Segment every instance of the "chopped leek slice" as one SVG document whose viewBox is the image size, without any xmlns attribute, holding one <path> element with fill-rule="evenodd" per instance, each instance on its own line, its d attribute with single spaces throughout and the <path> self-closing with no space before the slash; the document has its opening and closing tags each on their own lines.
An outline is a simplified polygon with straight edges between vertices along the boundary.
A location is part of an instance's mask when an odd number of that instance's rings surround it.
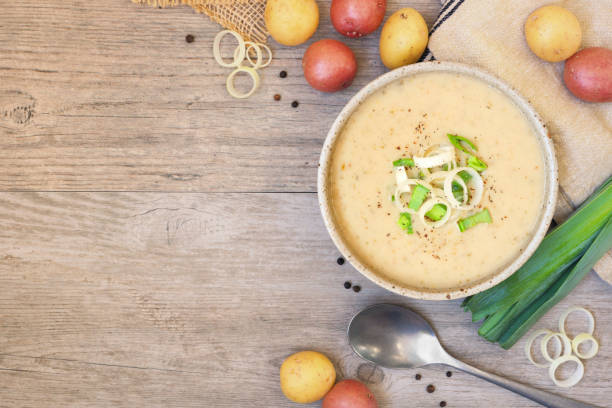
<svg viewBox="0 0 612 408">
<path fill-rule="evenodd" d="M 460 231 L 462 232 L 479 224 L 484 223 L 493 223 L 488 209 L 485 209 L 481 211 L 466 218 L 460 219 L 457 223 Z"/>
<path fill-rule="evenodd" d="M 411 215 L 405 212 L 400 214 L 400 216 L 398 220 L 398 225 L 409 234 L 413 234 Z"/>
<path fill-rule="evenodd" d="M 438 221 L 443 218 L 446 213 L 447 209 L 445 205 L 441 204 L 435 204 L 430 211 L 429 211 L 425 214 L 427 218 L 428 218 L 433 221 Z"/>
<path fill-rule="evenodd" d="M 474 144 L 468 139 L 464 137 L 457 135 L 447 134 L 447 136 L 450 142 L 458 149 L 466 153 L 470 154 L 473 152 L 468 151 L 464 145 L 461 143 L 464 143 L 470 147 L 473 151 L 478 151 L 478 150 L 475 144 Z"/>
<path fill-rule="evenodd" d="M 393 166 L 396 167 L 404 166 L 407 167 L 414 167 L 415 164 L 413 159 L 409 158 L 401 158 L 399 159 L 398 159 L 393 162 Z"/>
<path fill-rule="evenodd" d="M 430 190 L 420 184 L 416 184 L 416 185 L 413 191 L 409 202 L 408 207 L 416 211 L 419 209 L 425 200 Z"/>
<path fill-rule="evenodd" d="M 472 175 L 465 171 L 462 171 L 457 174 L 463 179 L 463 181 L 467 183 L 472 177 Z"/>
<path fill-rule="evenodd" d="M 487 169 L 488 167 L 486 163 L 477 157 L 472 155 L 470 155 L 468 159 L 467 164 L 469 167 L 473 168 L 478 171 L 481 172 Z"/>
</svg>

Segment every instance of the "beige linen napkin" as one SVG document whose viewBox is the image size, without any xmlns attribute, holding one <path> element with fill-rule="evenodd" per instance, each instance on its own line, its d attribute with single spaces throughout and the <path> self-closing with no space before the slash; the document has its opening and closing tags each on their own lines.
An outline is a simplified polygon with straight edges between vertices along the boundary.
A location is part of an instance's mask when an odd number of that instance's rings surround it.
<svg viewBox="0 0 612 408">
<path fill-rule="evenodd" d="M 550 4 L 552 0 L 444 0 L 441 14 L 432 27 L 428 53 L 423 59 L 432 59 L 454 61 L 478 66 L 508 82 L 529 100 L 545 121 L 553 139 L 559 164 L 560 191 L 555 220 L 562 221 L 599 185 L 612 174 L 612 103 L 584 103 L 574 97 L 563 85 L 563 63 L 550 63 L 542 61 L 532 53 L 525 42 L 523 26 L 528 15 L 542 5 Z M 568 0 L 553 3 L 571 10 L 579 19 L 583 32 L 583 47 L 598 46 L 612 48 L 612 0 Z M 612 284 L 612 250 L 594 268 L 603 278 Z"/>
</svg>

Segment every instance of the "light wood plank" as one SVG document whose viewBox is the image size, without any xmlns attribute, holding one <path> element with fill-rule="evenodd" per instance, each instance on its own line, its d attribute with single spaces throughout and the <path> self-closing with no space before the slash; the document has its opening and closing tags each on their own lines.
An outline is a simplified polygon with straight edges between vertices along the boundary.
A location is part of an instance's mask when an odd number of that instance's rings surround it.
<svg viewBox="0 0 612 408">
<path fill-rule="evenodd" d="M 351 96 L 366 83 L 385 71 L 378 57 L 378 33 L 360 40 L 345 40 L 355 51 L 359 64 L 359 76 L 348 90 L 330 95 L 311 90 L 302 77 L 301 58 L 306 47 L 280 47 L 271 40 L 275 57 L 271 66 L 262 72 L 263 87 L 249 100 L 234 100 L 225 91 L 225 78 L 231 71 L 216 64 L 212 56 L 212 39 L 221 27 L 186 7 L 162 10 L 132 4 L 127 0 L 90 1 L 24 0 L 4 8 L 0 20 L 0 161 L 0 190 L 211 191 L 315 191 L 315 174 L 322 142 L 334 118 Z M 325 37 L 340 38 L 329 22 L 329 0 L 320 1 L 321 25 L 312 41 Z M 438 0 L 420 0 L 410 3 L 431 22 L 439 9 Z M 389 1 L 389 12 L 399 8 L 401 1 Z M 278 78 L 279 70 L 288 70 L 288 79 Z M 185 34 L 195 35 L 195 43 L 186 43 Z M 289 106 L 294 99 L 300 102 L 298 110 Z M 280 103 L 272 100 L 275 93 L 283 95 Z"/>
<path fill-rule="evenodd" d="M 556 328 L 557 315 L 569 305 L 577 303 L 592 309 L 597 319 L 596 335 L 601 341 L 600 356 L 586 363 L 586 378 L 573 390 L 553 390 L 544 371 L 530 365 L 523 354 L 521 342 L 508 353 L 478 338 L 475 326 L 457 302 L 422 302 L 396 296 L 367 281 L 347 264 L 336 264 L 337 253 L 321 222 L 315 194 L 178 194 L 140 193 L 1 193 L 0 198 L 0 360 L 0 406 L 75 406 L 139 406 L 290 407 L 278 387 L 278 369 L 285 356 L 300 349 L 318 349 L 333 358 L 341 376 L 369 380 L 383 407 L 436 406 L 441 399 L 456 407 L 491 406 L 534 407 L 530 402 L 460 372 L 447 379 L 442 368 L 401 371 L 373 369 L 352 355 L 345 341 L 345 328 L 351 316 L 363 307 L 382 301 L 412 306 L 434 324 L 447 348 L 454 354 L 482 368 L 550 390 L 604 406 L 609 405 L 610 363 L 612 352 L 606 340 L 612 333 L 611 289 L 595 276 L 589 276 L 568 298 L 550 312 L 536 327 Z M 343 288 L 345 279 L 364 287 L 360 294 Z M 424 389 L 431 382 L 438 390 L 430 395 Z M 425 377 L 419 382 L 413 378 L 418 371 Z"/>
</svg>

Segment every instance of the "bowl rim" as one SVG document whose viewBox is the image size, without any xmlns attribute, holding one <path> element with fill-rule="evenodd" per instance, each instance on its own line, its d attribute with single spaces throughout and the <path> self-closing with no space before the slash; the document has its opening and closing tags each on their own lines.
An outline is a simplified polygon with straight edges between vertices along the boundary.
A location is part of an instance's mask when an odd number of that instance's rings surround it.
<svg viewBox="0 0 612 408">
<path fill-rule="evenodd" d="M 415 299 L 432 300 L 448 300 L 465 297 L 484 291 L 509 277 L 525 263 L 537 248 L 547 232 L 555 210 L 558 190 L 558 167 L 553 144 L 545 124 L 530 103 L 508 84 L 483 70 L 469 65 L 451 62 L 429 61 L 401 67 L 381 75 L 367 84 L 348 101 L 334 121 L 326 137 L 321 151 L 317 176 L 317 192 L 319 205 L 326 229 L 341 254 L 363 275 L 378 285 L 392 292 Z M 511 263 L 497 273 L 477 282 L 454 289 L 431 291 L 408 287 L 378 274 L 359 260 L 345 244 L 334 223 L 327 190 L 327 181 L 333 148 L 346 121 L 363 101 L 370 95 L 389 83 L 398 79 L 429 72 L 448 72 L 466 75 L 477 78 L 499 90 L 513 101 L 525 115 L 533 127 L 544 159 L 546 176 L 544 200 L 540 219 L 527 246 Z"/>
</svg>

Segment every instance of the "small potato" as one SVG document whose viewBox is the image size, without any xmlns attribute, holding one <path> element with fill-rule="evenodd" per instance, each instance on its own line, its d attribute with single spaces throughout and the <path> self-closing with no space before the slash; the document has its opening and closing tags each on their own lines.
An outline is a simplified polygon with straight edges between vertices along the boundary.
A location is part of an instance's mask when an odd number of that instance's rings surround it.
<svg viewBox="0 0 612 408">
<path fill-rule="evenodd" d="M 341 42 L 333 39 L 323 39 L 310 45 L 303 57 L 302 64 L 305 78 L 312 87 L 320 91 L 327 92 L 335 92 L 341 90 L 350 86 L 357 72 L 357 63 L 354 55 L 350 48 Z"/>
<path fill-rule="evenodd" d="M 323 354 L 313 351 L 302 351 L 289 356 L 282 364 L 280 370 L 280 379 L 281 389 L 287 398 L 295 402 L 302 403 L 309 403 L 317 401 L 324 397 L 327 392 L 331 389 L 335 382 L 336 374 L 334 367 L 330 360 Z"/>
<path fill-rule="evenodd" d="M 546 61 L 553 62 L 557 62 L 565 60 L 575 53 L 579 48 L 581 44 L 582 36 L 580 25 L 575 15 L 566 9 L 553 5 L 547 5 L 536 10 L 528 16 L 524 26 L 526 40 L 531 50 L 540 58 Z"/>
<path fill-rule="evenodd" d="M 612 102 L 612 50 L 600 47 L 593 47 L 584 49 L 575 54 L 566 61 L 564 69 L 564 81 L 568 89 L 577 97 L 585 101 L 592 102 Z"/>
<path fill-rule="evenodd" d="M 266 26 L 271 36 L 280 44 L 290 46 L 295 46 L 304 43 L 313 35 L 317 28 L 319 23 L 319 11 L 318 6 L 315 0 L 268 0 L 265 9 L 264 18 Z"/>
<path fill-rule="evenodd" d="M 382 29 L 380 39 L 380 54 L 383 64 L 390 69 L 396 68 L 416 62 L 420 57 L 428 44 L 428 29 L 425 21 L 419 12 L 411 8 L 405 8 L 399 10 L 389 17 Z"/>
<path fill-rule="evenodd" d="M 332 0 L 330 11 L 330 17 L 333 25 L 339 33 L 351 38 L 358 38 L 368 34 L 376 30 L 381 24 L 385 14 L 386 8 L 386 0 Z"/>
<path fill-rule="evenodd" d="M 358 381 L 348 379 L 350 380 L 344 380 L 335 385 L 329 393 L 325 397 L 322 404 L 322 408 L 378 408 L 377 402 L 373 394 L 365 385 Z"/>
</svg>

